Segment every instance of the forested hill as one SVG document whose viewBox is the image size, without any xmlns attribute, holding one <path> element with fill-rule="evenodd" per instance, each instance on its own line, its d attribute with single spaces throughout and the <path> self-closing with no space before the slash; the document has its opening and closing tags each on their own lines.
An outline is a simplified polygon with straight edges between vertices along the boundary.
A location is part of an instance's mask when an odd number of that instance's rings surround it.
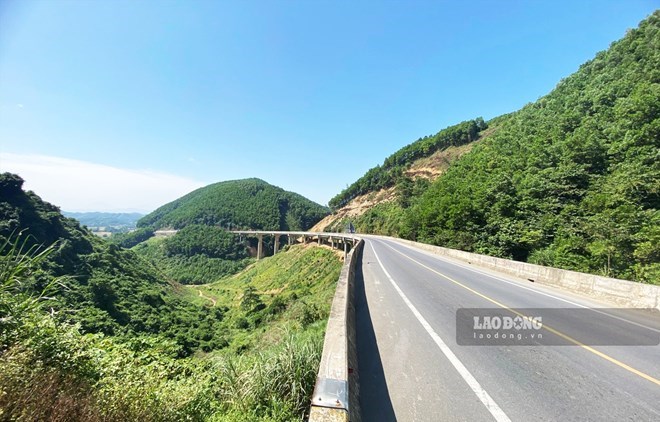
<svg viewBox="0 0 660 422">
<path fill-rule="evenodd" d="M 155 229 L 166 227 L 180 228 L 193 224 L 219 225 L 225 227 L 230 226 L 240 228 L 271 230 L 306 230 L 329 213 L 328 209 L 307 199 L 300 195 L 269 184 L 260 179 L 252 178 L 217 183 L 198 189 L 182 197 L 159 208 L 138 221 L 138 227 L 148 227 Z"/>
<path fill-rule="evenodd" d="M 454 146 L 454 147 L 470 143 L 478 138 L 480 132 L 487 128 L 487 125 L 481 117 L 446 128 L 431 136 L 426 136 L 402 148 L 385 159 L 382 165 L 377 166 L 371 169 L 363 176 L 329 201 L 330 208 L 336 209 L 344 206 L 358 196 L 393 186 L 405 178 L 405 172 L 416 161 L 432 155 L 438 151 Z"/>
<path fill-rule="evenodd" d="M 362 217 L 357 229 L 372 230 L 376 227 L 387 227 L 390 233 L 448 247 L 575 270 L 649 282 L 659 282 L 660 275 L 660 11 L 656 12 L 620 40 L 580 67 L 577 72 L 561 81 L 552 92 L 520 110 L 497 119 L 497 130 L 454 163 L 428 188 L 413 198 L 376 209 Z"/>
<path fill-rule="evenodd" d="M 22 253 L 26 254 L 30 247 L 46 247 L 54 244 L 54 251 L 37 271 L 18 285 L 19 290 L 9 292 L 17 297 L 22 294 L 32 297 L 44 295 L 51 297 L 46 306 L 61 320 L 80 323 L 83 332 L 100 333 L 129 336 L 157 334 L 177 342 L 178 354 L 187 355 L 200 348 L 209 349 L 224 347 L 223 339 L 215 330 L 223 315 L 219 310 L 195 305 L 179 297 L 172 286 L 148 264 L 131 251 L 121 249 L 95 236 L 73 219 L 62 216 L 58 208 L 44 201 L 32 192 L 22 190 L 23 180 L 17 175 L 6 173 L 0 175 L 0 271 L 4 273 L 9 268 L 12 244 L 23 245 Z M 9 305 L 0 301 L 0 312 L 7 311 Z M 59 277 L 65 277 L 61 285 L 52 283 Z M 0 286 L 5 294 L 8 286 Z"/>
</svg>

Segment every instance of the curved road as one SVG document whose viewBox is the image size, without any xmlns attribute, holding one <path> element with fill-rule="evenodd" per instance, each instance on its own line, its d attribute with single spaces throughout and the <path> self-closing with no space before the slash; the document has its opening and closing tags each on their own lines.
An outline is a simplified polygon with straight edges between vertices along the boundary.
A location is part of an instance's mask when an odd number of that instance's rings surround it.
<svg viewBox="0 0 660 422">
<path fill-rule="evenodd" d="M 567 420 L 660 421 L 660 346 L 591 346 L 594 340 L 613 335 L 635 343 L 639 339 L 653 342 L 660 334 L 660 323 L 657 316 L 635 311 L 615 310 L 598 313 L 584 308 L 606 308 L 606 304 L 568 293 L 437 256 L 399 243 L 392 239 L 365 235 L 365 246 L 356 279 L 356 313 L 361 406 L 364 421 L 492 421 Z M 461 308 L 495 308 L 514 316 L 522 308 L 577 308 L 584 312 L 579 320 L 572 319 L 564 312 L 551 313 L 551 327 L 540 329 L 548 342 L 555 341 L 570 345 L 458 345 L 456 337 L 456 311 Z"/>
</svg>

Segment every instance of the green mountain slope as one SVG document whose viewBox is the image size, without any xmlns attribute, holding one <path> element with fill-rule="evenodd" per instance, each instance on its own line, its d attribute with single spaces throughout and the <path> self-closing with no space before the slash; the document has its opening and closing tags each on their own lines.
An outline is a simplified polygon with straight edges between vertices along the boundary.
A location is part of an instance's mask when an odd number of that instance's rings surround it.
<svg viewBox="0 0 660 422">
<path fill-rule="evenodd" d="M 271 185 L 259 179 L 254 178 L 216 183 L 196 190 L 176 200 L 161 207 L 139 220 L 138 227 L 150 227 L 156 229 L 166 227 L 180 228 L 193 224 L 203 224 L 267 230 L 303 230 L 312 226 L 329 212 L 326 208 L 299 195 Z"/>
<path fill-rule="evenodd" d="M 314 245 L 286 246 L 284 251 L 257 262 L 240 273 L 203 286 L 192 286 L 186 287 L 196 293 L 202 292 L 198 300 L 215 301 L 215 306 L 226 308 L 225 321 L 229 337 L 233 338 L 232 348 L 238 350 L 247 346 L 259 349 L 266 337 L 278 336 L 274 331 L 292 326 L 306 327 L 310 324 L 327 319 L 334 292 L 341 268 L 341 261 L 335 252 L 327 248 Z"/>
<path fill-rule="evenodd" d="M 91 234 L 74 220 L 63 217 L 57 208 L 22 188 L 23 180 L 14 174 L 0 174 L 0 412 L 2 420 L 74 420 L 97 421 L 120 420 L 171 421 L 187 420 L 268 421 L 302 420 L 307 412 L 321 354 L 325 325 L 341 263 L 335 252 L 319 247 L 302 246 L 286 247 L 278 255 L 258 261 L 243 273 L 209 286 L 186 287 L 162 281 L 161 273 L 130 250 L 125 250 Z M 186 251 L 239 258 L 242 251 L 225 232 L 211 238 L 200 235 L 214 229 L 191 225 L 179 232 L 185 234 L 166 246 L 174 253 Z M 39 254 L 40 244 L 55 245 Z"/>
<path fill-rule="evenodd" d="M 498 129 L 457 161 L 427 189 L 412 194 L 410 189 L 403 189 L 409 196 L 404 200 L 383 205 L 364 214 L 357 225 L 358 230 L 384 231 L 439 245 L 563 268 L 649 282 L 660 281 L 660 88 L 660 12 L 655 12 L 636 29 L 585 64 L 574 74 L 561 81 L 551 93 L 517 112 L 495 119 Z"/>
<path fill-rule="evenodd" d="M 405 173 L 417 160 L 429 157 L 435 153 L 450 147 L 454 147 L 467 144 L 474 141 L 479 137 L 479 133 L 488 127 L 481 117 L 473 120 L 463 122 L 459 124 L 445 128 L 434 135 L 421 138 L 409 145 L 408 145 L 386 158 L 382 164 L 371 169 L 363 176 L 329 201 L 330 208 L 336 209 L 344 206 L 358 196 L 377 191 L 381 189 L 392 187 L 406 178 Z"/>
<path fill-rule="evenodd" d="M 55 244 L 55 250 L 38 271 L 21 284 L 21 292 L 37 296 L 57 277 L 66 276 L 64 287 L 54 290 L 48 303 L 60 320 L 79 323 L 83 331 L 119 335 L 155 334 L 175 340 L 184 356 L 199 348 L 211 349 L 224 346 L 222 336 L 216 333 L 215 326 L 222 318 L 222 311 L 191 304 L 174 291 L 176 287 L 165 281 L 154 268 L 131 251 L 122 249 L 94 236 L 75 220 L 63 217 L 58 208 L 40 199 L 35 193 L 22 191 L 23 180 L 16 175 L 5 173 L 0 175 L 0 245 L 8 239 L 27 238 L 24 249 L 34 246 Z M 8 253 L 3 250 L 0 255 Z"/>
<path fill-rule="evenodd" d="M 248 249 L 243 243 L 239 242 L 238 236 L 230 233 L 219 227 L 193 224 L 185 227 L 177 232 L 174 236 L 166 238 L 160 237 L 154 237 L 133 247 L 133 251 L 150 262 L 164 274 L 166 278 L 184 284 L 201 284 L 213 282 L 224 276 L 236 273 L 252 262 L 248 254 Z"/>
</svg>

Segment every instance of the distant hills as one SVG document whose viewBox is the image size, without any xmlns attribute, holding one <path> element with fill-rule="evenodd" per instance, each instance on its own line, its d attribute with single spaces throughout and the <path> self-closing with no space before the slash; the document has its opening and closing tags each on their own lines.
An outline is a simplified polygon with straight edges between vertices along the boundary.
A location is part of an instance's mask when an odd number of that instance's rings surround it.
<svg viewBox="0 0 660 422">
<path fill-rule="evenodd" d="M 76 219 L 83 225 L 89 228 L 101 228 L 119 230 L 129 230 L 135 228 L 138 220 L 144 216 L 144 214 L 138 213 L 119 213 L 97 212 L 72 212 L 62 211 L 62 214 L 67 217 Z"/>
<path fill-rule="evenodd" d="M 423 138 L 398 151 L 333 199 L 330 206 L 342 207 L 337 214 L 355 223 L 358 231 L 390 234 L 458 249 L 568 269 L 648 282 L 660 282 L 660 11 L 656 11 L 637 28 L 559 83 L 552 92 L 518 111 L 486 122 L 467 122 L 445 131 L 468 130 L 467 135 L 458 136 L 458 143 L 473 142 L 471 150 L 431 177 L 432 183 L 407 171 L 450 147 L 445 142 L 435 142 L 444 131 L 430 138 Z M 368 202 L 371 197 L 384 199 L 360 208 L 356 201 Z M 331 229 L 342 225 L 336 221 Z"/>
<path fill-rule="evenodd" d="M 144 228 L 158 229 L 168 227 L 179 229 L 191 224 L 198 224 L 247 229 L 280 230 L 304 230 L 311 227 L 329 213 L 328 209 L 298 194 L 287 191 L 256 178 L 215 183 L 196 190 L 174 201 L 162 206 L 139 220 L 136 226 Z"/>
</svg>

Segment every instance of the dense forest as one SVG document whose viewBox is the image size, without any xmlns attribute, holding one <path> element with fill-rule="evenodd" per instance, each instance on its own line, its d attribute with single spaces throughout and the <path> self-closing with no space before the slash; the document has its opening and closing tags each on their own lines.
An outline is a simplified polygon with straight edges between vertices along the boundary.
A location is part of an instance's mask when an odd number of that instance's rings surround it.
<svg viewBox="0 0 660 422">
<path fill-rule="evenodd" d="M 174 341 L 179 348 L 178 355 L 188 355 L 201 348 L 209 350 L 225 345 L 221 334 L 217 330 L 217 325 L 222 319 L 222 311 L 194 305 L 176 295 L 173 286 L 157 273 L 153 267 L 129 250 L 125 250 L 96 237 L 74 220 L 62 216 L 58 208 L 41 200 L 36 194 L 22 190 L 23 181 L 19 176 L 8 173 L 0 174 L 0 243 L 11 245 L 19 237 L 24 249 L 53 245 L 53 250 L 48 259 L 42 263 L 42 268 L 21 285 L 21 290 L 29 295 L 41 293 L 58 277 L 63 277 L 62 287 L 49 294 L 48 304 L 59 321 L 79 324 L 84 332 L 126 336 L 154 333 Z"/>
<path fill-rule="evenodd" d="M 448 247 L 568 269 L 646 282 L 660 283 L 660 12 L 656 12 L 621 40 L 580 67 L 577 72 L 561 81 L 552 92 L 520 110 L 497 119 L 498 129 L 456 162 L 429 187 L 412 194 L 414 186 L 408 181 L 398 185 L 399 199 L 373 208 L 356 220 L 358 230 L 392 234 Z"/>
<path fill-rule="evenodd" d="M 358 196 L 385 188 L 392 187 L 405 178 L 404 172 L 418 159 L 430 156 L 437 151 L 453 146 L 463 145 L 474 141 L 478 138 L 481 131 L 488 127 L 482 118 L 478 118 L 443 129 L 435 135 L 423 137 L 404 147 L 385 159 L 384 163 L 371 169 L 363 176 L 329 201 L 329 206 L 333 209 L 340 208 Z"/>
<path fill-rule="evenodd" d="M 312 226 L 330 212 L 326 208 L 295 193 L 285 191 L 256 178 L 216 183 L 196 190 L 178 199 L 159 208 L 138 221 L 138 227 L 156 229 L 166 227 L 178 229 L 193 224 L 215 225 L 227 228 L 274 230 L 304 230 Z"/>
<path fill-rule="evenodd" d="M 242 274 L 220 281 L 203 291 L 163 281 L 162 273 L 134 253 L 95 236 L 74 220 L 62 216 L 58 208 L 23 190 L 21 177 L 7 173 L 0 175 L 0 407 L 2 420 L 78 420 L 95 421 L 120 420 L 169 421 L 193 420 L 244 421 L 287 421 L 302 418 L 307 410 L 320 358 L 325 324 L 341 263 L 332 251 L 314 247 L 288 247 L 277 256 L 259 261 Z M 166 253 L 242 258 L 244 252 L 223 232 L 211 237 L 201 237 L 201 231 L 215 228 L 191 226 L 181 230 L 181 238 L 171 237 L 165 247 Z"/>
<path fill-rule="evenodd" d="M 308 229 L 329 213 L 327 209 L 297 194 L 285 191 L 258 179 L 247 179 L 216 183 L 197 190 L 159 208 L 139 221 L 137 231 L 113 236 L 111 240 L 116 244 L 125 248 L 134 247 L 134 251 L 154 265 L 168 279 L 185 284 L 202 284 L 212 282 L 223 276 L 235 273 L 246 267 L 250 262 L 247 245 L 239 242 L 227 229 L 298 230 Z M 168 239 L 152 238 L 155 230 L 164 227 L 180 229 L 176 235 Z"/>
<path fill-rule="evenodd" d="M 244 268 L 253 261 L 249 256 L 247 247 L 236 236 L 219 227 L 193 224 L 185 227 L 171 237 L 165 238 L 153 238 L 145 242 L 140 243 L 133 248 L 136 253 L 150 262 L 170 279 L 185 284 L 202 284 L 215 281 L 224 276 L 236 273 Z"/>
</svg>

